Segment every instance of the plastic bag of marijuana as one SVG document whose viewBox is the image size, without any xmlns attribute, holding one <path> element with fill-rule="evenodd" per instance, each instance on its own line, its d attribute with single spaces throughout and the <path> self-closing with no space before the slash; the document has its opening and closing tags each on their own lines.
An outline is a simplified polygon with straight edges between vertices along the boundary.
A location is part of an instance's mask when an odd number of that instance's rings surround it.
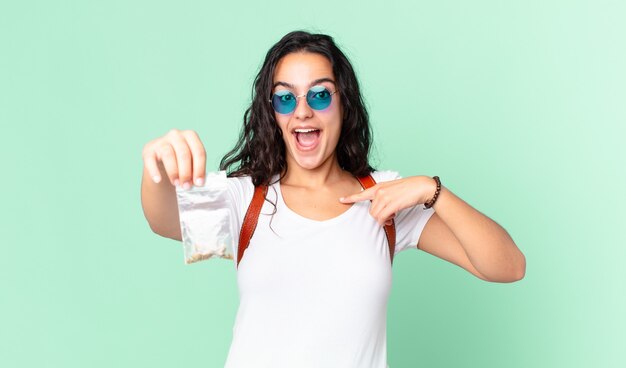
<svg viewBox="0 0 626 368">
<path fill-rule="evenodd" d="M 202 260 L 213 258 L 220 258 L 233 259 L 233 236 L 231 232 L 233 228 L 233 215 L 226 195 L 227 187 L 226 171 L 208 172 L 203 186 L 193 186 L 185 191 L 180 184 L 176 189 L 182 238 L 183 242 L 185 263 L 190 264 Z"/>
</svg>

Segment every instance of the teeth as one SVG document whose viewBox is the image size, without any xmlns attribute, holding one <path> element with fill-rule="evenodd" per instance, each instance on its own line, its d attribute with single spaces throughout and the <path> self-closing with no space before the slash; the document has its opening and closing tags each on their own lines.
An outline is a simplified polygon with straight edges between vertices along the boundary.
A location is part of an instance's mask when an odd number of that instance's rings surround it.
<svg viewBox="0 0 626 368">
<path fill-rule="evenodd" d="M 300 133 L 305 133 L 320 130 L 318 129 L 295 129 L 295 132 Z"/>
</svg>

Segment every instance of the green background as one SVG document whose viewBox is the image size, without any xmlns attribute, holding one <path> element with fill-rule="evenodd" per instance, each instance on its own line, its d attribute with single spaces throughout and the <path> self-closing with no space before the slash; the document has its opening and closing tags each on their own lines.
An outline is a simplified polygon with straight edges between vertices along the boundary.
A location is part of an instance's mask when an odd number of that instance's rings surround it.
<svg viewBox="0 0 626 368">
<path fill-rule="evenodd" d="M 423 252 L 407 251 L 394 261 L 394 282 L 388 310 L 388 360 L 391 367 L 623 367 L 626 322 L 625 217 L 624 124 L 626 120 L 626 7 L 622 1 L 488 1 L 316 2 L 100 1 L 6 1 L 0 7 L 1 224 L 0 229 L 0 367 L 223 367 L 239 300 L 233 263 L 218 259 L 185 266 L 181 243 L 152 234 L 141 210 L 142 146 L 173 128 L 196 130 L 208 150 L 208 170 L 216 170 L 220 158 L 234 145 L 251 92 L 252 81 L 269 47 L 292 29 L 328 32 L 354 63 L 370 113 L 375 139 L 374 166 L 408 175 L 438 175 L 449 189 L 503 226 L 527 257 L 526 277 L 517 283 L 503 284 L 484 282 L 459 267 Z"/>
</svg>

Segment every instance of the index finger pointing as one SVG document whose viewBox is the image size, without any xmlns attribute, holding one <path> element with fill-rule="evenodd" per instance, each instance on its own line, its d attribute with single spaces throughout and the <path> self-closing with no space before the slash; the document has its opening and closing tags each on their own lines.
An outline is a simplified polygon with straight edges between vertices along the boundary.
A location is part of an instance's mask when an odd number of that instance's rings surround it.
<svg viewBox="0 0 626 368">
<path fill-rule="evenodd" d="M 339 200 L 343 203 L 352 203 L 365 200 L 369 200 L 373 199 L 375 193 L 374 188 L 369 188 L 367 189 L 362 191 L 362 192 L 344 197 L 339 198 Z"/>
</svg>

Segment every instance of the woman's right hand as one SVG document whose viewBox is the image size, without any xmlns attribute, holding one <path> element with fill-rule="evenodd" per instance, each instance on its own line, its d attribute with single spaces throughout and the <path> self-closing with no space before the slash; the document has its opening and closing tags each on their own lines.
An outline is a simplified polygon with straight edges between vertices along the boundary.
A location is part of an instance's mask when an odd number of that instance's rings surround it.
<svg viewBox="0 0 626 368">
<path fill-rule="evenodd" d="M 206 152 L 203 145 L 196 132 L 192 130 L 184 130 L 172 129 L 165 135 L 149 142 L 144 146 L 142 154 L 145 168 L 154 182 L 160 183 L 162 174 L 166 175 L 173 186 L 182 185 L 185 190 L 191 188 L 192 180 L 195 185 L 200 186 L 204 183 L 206 160 Z"/>
</svg>

